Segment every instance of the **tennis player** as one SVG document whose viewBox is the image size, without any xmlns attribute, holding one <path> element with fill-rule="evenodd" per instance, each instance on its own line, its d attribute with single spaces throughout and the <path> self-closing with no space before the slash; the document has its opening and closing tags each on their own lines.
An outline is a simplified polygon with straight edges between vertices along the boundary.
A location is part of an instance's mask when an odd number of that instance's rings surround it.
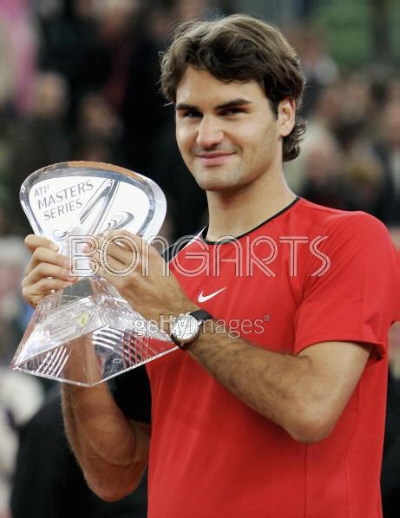
<svg viewBox="0 0 400 518">
<path fill-rule="evenodd" d="M 170 260 L 170 275 L 164 275 L 165 263 L 156 251 L 131 234 L 146 259 L 147 274 L 140 267 L 126 276 L 116 276 L 104 269 L 99 270 L 144 317 L 158 322 L 180 348 L 138 370 L 117 378 L 112 392 L 105 382 L 93 388 L 63 386 L 64 414 L 67 434 L 90 487 L 105 500 L 116 500 L 133 491 L 149 466 L 149 518 L 382 518 L 379 482 L 383 441 L 388 358 L 387 345 L 389 327 L 393 321 L 394 251 L 386 228 L 370 215 L 321 207 L 296 196 L 286 184 L 282 164 L 297 157 L 304 126 L 298 115 L 304 84 L 298 57 L 279 30 L 253 17 L 238 14 L 211 21 L 189 22 L 180 26 L 162 61 L 162 88 L 168 100 L 175 105 L 177 142 L 184 161 L 208 200 L 209 224 Z M 59 255 L 48 240 L 30 235 L 25 241 L 33 254 L 23 284 L 24 297 L 33 305 L 51 290 L 69 285 L 67 258 Z M 132 249 L 117 240 L 109 246 L 107 258 L 114 271 L 131 264 Z M 151 409 L 143 405 L 151 389 Z"/>
</svg>

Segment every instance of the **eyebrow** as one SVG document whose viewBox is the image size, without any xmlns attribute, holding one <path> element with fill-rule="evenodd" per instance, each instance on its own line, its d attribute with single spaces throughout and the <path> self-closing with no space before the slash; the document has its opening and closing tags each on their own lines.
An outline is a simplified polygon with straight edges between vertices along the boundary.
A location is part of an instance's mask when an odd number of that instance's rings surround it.
<svg viewBox="0 0 400 518">
<path fill-rule="evenodd" d="M 252 104 L 252 101 L 247 100 L 242 98 L 238 98 L 216 106 L 216 108 L 218 111 L 222 110 L 236 107 L 240 106 L 244 106 Z M 196 111 L 200 111 L 200 110 L 197 106 L 188 104 L 186 103 L 178 103 L 176 106 L 176 111 L 192 110 Z"/>
</svg>

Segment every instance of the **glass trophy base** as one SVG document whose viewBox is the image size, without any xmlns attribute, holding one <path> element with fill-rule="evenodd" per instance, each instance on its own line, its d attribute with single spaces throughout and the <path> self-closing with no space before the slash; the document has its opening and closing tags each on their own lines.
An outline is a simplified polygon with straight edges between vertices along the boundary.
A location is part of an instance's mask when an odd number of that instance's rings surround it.
<svg viewBox="0 0 400 518">
<path fill-rule="evenodd" d="M 13 369 L 37 376 L 82 386 L 93 386 L 164 355 L 178 348 L 168 335 L 151 322 L 147 321 L 128 304 L 111 284 L 96 275 L 79 281 L 65 289 L 44 297 L 37 307 L 11 363 Z"/>
</svg>

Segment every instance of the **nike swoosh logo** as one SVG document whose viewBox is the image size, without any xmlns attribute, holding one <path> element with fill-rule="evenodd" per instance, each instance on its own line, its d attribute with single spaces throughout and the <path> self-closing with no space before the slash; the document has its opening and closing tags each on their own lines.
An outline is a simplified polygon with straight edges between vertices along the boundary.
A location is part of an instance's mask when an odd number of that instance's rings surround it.
<svg viewBox="0 0 400 518">
<path fill-rule="evenodd" d="M 205 296 L 203 291 L 199 294 L 198 298 L 198 302 L 202 303 L 207 301 L 211 299 L 216 296 L 222 292 L 227 288 L 225 287 L 224 287 L 220 289 Z"/>
</svg>

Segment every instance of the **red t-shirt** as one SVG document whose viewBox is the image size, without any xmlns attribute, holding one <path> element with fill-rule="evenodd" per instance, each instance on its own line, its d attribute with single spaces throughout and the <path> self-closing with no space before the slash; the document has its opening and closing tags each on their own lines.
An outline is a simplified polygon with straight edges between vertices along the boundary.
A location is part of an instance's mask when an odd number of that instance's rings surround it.
<svg viewBox="0 0 400 518">
<path fill-rule="evenodd" d="M 186 353 L 178 350 L 147 365 L 152 393 L 152 432 L 149 471 L 149 518 L 381 518 L 381 506 L 379 485 L 386 399 L 388 329 L 393 319 L 394 251 L 386 229 L 378 220 L 362 212 L 345 212 L 318 206 L 301 199 L 252 231 L 237 239 L 211 244 L 200 238 L 187 245 L 172 261 L 171 268 L 191 300 L 211 313 L 218 322 L 228 324 L 234 337 L 238 333 L 246 340 L 268 350 L 295 355 L 312 344 L 327 341 L 365 342 L 373 345 L 374 350 L 360 381 L 336 426 L 327 439 L 312 445 L 299 444 L 280 427 L 246 406 L 221 385 Z"/>
</svg>

